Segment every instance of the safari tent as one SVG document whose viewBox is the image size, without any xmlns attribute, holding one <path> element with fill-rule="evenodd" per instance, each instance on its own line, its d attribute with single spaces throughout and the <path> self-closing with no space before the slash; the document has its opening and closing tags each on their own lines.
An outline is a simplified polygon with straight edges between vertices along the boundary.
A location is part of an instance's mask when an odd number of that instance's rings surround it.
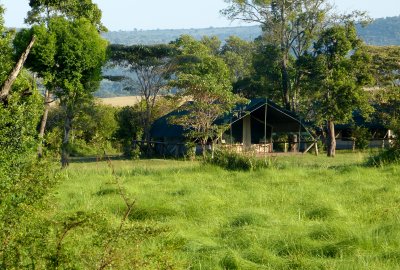
<svg viewBox="0 0 400 270">
<path fill-rule="evenodd" d="M 270 100 L 262 98 L 251 99 L 248 104 L 237 104 L 233 110 L 216 121 L 216 124 L 221 124 L 228 125 L 229 127 L 219 142 L 220 145 L 238 152 L 246 152 L 251 151 L 256 153 L 293 152 L 306 151 L 307 145 L 312 137 L 299 117 L 292 112 L 284 109 Z M 181 155 L 186 151 L 185 144 L 186 138 L 184 129 L 181 125 L 171 124 L 170 118 L 174 117 L 178 117 L 187 113 L 185 110 L 178 109 L 156 120 L 151 129 L 151 135 L 154 146 L 159 154 L 166 155 Z"/>
</svg>

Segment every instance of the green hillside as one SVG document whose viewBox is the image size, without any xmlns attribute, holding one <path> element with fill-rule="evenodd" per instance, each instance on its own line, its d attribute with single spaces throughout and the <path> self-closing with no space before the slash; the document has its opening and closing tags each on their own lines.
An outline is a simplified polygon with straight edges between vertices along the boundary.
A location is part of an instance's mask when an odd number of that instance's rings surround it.
<svg viewBox="0 0 400 270">
<path fill-rule="evenodd" d="M 362 38 L 367 44 L 380 46 L 391 45 L 400 45 L 400 15 L 395 17 L 389 17 L 376 19 L 373 23 L 364 28 L 359 27 L 358 30 L 359 34 Z"/>
</svg>

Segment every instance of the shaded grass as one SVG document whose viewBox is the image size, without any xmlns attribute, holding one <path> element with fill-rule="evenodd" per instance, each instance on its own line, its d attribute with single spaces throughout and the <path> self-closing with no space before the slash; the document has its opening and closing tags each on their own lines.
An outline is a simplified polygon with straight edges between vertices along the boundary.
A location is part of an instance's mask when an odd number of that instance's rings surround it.
<svg viewBox="0 0 400 270">
<path fill-rule="evenodd" d="M 251 172 L 234 172 L 196 162 L 157 160 L 131 161 L 112 161 L 125 193 L 136 200 L 136 205 L 129 217 L 128 227 L 133 230 L 135 241 L 130 241 L 129 237 L 121 242 L 121 255 L 120 266 L 124 269 L 201 269 L 400 269 L 400 211 L 400 167 L 368 168 L 361 166 L 367 154 L 359 153 L 340 154 L 334 159 L 309 155 L 290 157 L 280 157 L 274 160 L 272 168 Z M 110 170 L 104 162 L 73 164 L 65 173 L 68 179 L 60 187 L 57 195 L 60 211 L 100 211 L 110 223 L 117 225 L 124 212 L 124 205 L 110 176 Z M 138 233 L 138 228 L 146 227 L 149 233 Z M 158 228 L 153 233 L 151 228 Z"/>
</svg>

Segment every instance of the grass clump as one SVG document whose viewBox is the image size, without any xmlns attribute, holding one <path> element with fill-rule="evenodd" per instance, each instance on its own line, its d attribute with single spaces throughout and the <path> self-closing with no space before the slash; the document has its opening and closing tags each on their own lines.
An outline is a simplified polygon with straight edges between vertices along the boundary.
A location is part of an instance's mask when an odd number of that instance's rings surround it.
<svg viewBox="0 0 400 270">
<path fill-rule="evenodd" d="M 332 208 L 323 206 L 319 206 L 306 211 L 305 215 L 308 219 L 313 220 L 325 220 L 335 216 L 336 212 L 336 210 Z"/>
<path fill-rule="evenodd" d="M 208 157 L 205 161 L 210 164 L 218 166 L 227 170 L 236 171 L 248 171 L 260 169 L 269 167 L 271 165 L 266 160 L 260 159 L 253 156 L 242 154 L 236 153 L 231 151 L 223 150 L 218 150 L 214 152 L 214 157 Z"/>
<path fill-rule="evenodd" d="M 233 254 L 232 253 L 228 253 L 222 258 L 220 262 L 220 266 L 224 269 L 229 270 L 233 270 L 240 269 L 240 266 L 238 258 Z"/>
<path fill-rule="evenodd" d="M 376 155 L 370 157 L 367 161 L 367 165 L 377 167 L 383 166 L 391 164 L 400 164 L 400 148 L 398 147 L 393 147 L 388 149 L 387 149 L 380 152 Z"/>
</svg>

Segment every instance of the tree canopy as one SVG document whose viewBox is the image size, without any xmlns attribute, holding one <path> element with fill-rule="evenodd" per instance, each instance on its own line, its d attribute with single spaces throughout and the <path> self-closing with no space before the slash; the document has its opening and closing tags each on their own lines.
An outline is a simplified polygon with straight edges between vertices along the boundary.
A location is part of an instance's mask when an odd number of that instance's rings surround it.
<svg viewBox="0 0 400 270">
<path fill-rule="evenodd" d="M 298 96 L 297 78 L 296 74 L 290 72 L 292 65 L 290 58 L 292 53 L 295 57 L 299 57 L 309 49 L 313 41 L 324 25 L 326 15 L 330 8 L 329 3 L 325 0 L 296 0 L 292 1 L 282 0 L 275 1 L 267 0 L 228 0 L 229 7 L 220 12 L 232 20 L 241 20 L 247 22 L 255 22 L 261 24 L 263 31 L 263 37 L 267 43 L 280 49 L 279 57 L 281 78 L 281 99 L 284 106 L 288 109 L 296 109 L 296 105 Z"/>
<path fill-rule="evenodd" d="M 198 140 L 204 147 L 208 140 L 214 140 L 222 135 L 223 127 L 219 126 L 214 123 L 216 119 L 230 110 L 241 99 L 232 93 L 232 87 L 230 79 L 230 72 L 228 67 L 220 57 L 214 55 L 212 50 L 204 44 L 188 36 L 183 36 L 174 43 L 180 51 L 177 61 L 178 61 L 178 66 L 175 79 L 171 81 L 171 85 L 181 89 L 180 95 L 192 100 L 184 105 L 182 109 L 187 110 L 188 113 L 177 119 L 173 119 L 174 122 L 182 125 L 188 132 L 188 136 L 193 140 Z"/>
<path fill-rule="evenodd" d="M 366 112 L 371 109 L 368 104 L 367 93 L 362 87 L 368 83 L 371 78 L 366 72 L 365 64 L 368 64 L 368 56 L 359 51 L 361 43 L 357 36 L 355 28 L 353 24 L 347 25 L 336 25 L 329 28 L 322 32 L 319 38 L 314 44 L 312 52 L 301 59 L 305 65 L 304 69 L 308 75 L 307 92 L 310 96 L 309 100 L 313 109 L 308 111 L 315 113 L 314 118 L 317 122 L 323 123 L 327 123 L 329 143 L 328 146 L 328 156 L 335 156 L 335 150 L 336 146 L 335 137 L 334 123 L 341 123 L 351 121 L 354 110 L 360 110 Z"/>
<path fill-rule="evenodd" d="M 153 112 L 156 100 L 161 94 L 165 93 L 168 88 L 168 80 L 173 72 L 173 59 L 176 54 L 176 50 L 173 46 L 161 44 L 159 45 L 134 45 L 130 46 L 120 45 L 110 45 L 110 62 L 115 65 L 125 68 L 133 72 L 138 82 L 138 86 L 131 82 L 131 90 L 137 88 L 144 101 L 143 105 L 144 105 L 142 118 L 142 122 L 144 131 L 144 139 L 149 140 L 150 125 L 152 120 Z"/>
</svg>

